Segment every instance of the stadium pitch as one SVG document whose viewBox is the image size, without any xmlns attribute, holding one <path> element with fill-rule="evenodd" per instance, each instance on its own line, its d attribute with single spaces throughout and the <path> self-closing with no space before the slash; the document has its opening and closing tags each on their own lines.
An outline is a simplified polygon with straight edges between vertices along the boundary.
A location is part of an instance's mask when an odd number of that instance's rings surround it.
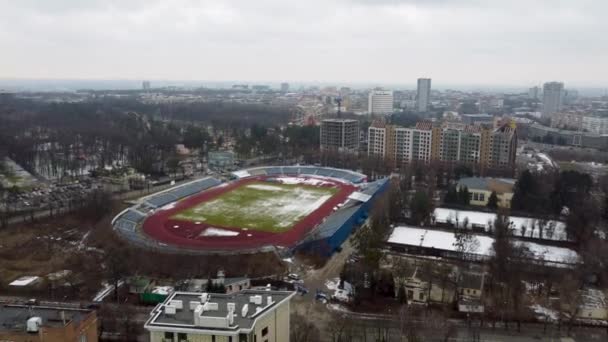
<svg viewBox="0 0 608 342">
<path fill-rule="evenodd" d="M 285 184 L 259 181 L 245 184 L 222 194 L 214 199 L 199 204 L 176 213 L 170 219 L 194 222 L 199 222 L 209 226 L 226 227 L 238 227 L 243 229 L 273 233 L 280 233 L 290 230 L 296 223 L 316 210 L 341 190 L 335 187 L 318 187 L 300 184 Z"/>
</svg>

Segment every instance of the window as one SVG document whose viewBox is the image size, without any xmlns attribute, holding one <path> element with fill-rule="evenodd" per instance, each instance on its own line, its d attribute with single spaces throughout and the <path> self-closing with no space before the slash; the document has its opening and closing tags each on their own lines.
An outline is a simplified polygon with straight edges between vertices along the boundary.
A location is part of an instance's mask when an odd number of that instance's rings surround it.
<svg viewBox="0 0 608 342">
<path fill-rule="evenodd" d="M 211 338 L 211 342 L 216 342 L 216 338 L 215 335 L 212 335 Z"/>
<path fill-rule="evenodd" d="M 85 335 L 81 335 L 79 338 L 79 342 L 87 342 L 87 336 Z"/>
<path fill-rule="evenodd" d="M 164 335 L 164 339 L 169 340 L 173 340 L 174 338 L 174 333 L 172 332 L 165 332 Z"/>
<path fill-rule="evenodd" d="M 479 194 L 479 199 L 480 201 L 484 201 L 485 199 L 485 195 L 483 194 Z"/>
<path fill-rule="evenodd" d="M 177 338 L 178 338 L 178 342 L 188 341 L 187 340 L 187 334 L 185 333 L 178 333 Z"/>
<path fill-rule="evenodd" d="M 419 295 L 419 300 L 422 300 L 420 301 L 424 300 L 424 293 L 420 292 Z"/>
<path fill-rule="evenodd" d="M 268 334 L 268 327 L 266 327 L 262 329 L 262 337 L 267 336 Z"/>
</svg>

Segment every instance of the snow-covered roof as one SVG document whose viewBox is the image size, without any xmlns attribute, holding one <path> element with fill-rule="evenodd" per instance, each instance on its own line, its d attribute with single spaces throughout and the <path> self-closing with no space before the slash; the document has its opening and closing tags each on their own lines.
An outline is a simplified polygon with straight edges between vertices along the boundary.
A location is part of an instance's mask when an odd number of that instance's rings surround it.
<svg viewBox="0 0 608 342">
<path fill-rule="evenodd" d="M 8 285 L 10 286 L 26 286 L 31 285 L 38 282 L 41 278 L 38 276 L 23 276 L 13 281 Z"/>
<path fill-rule="evenodd" d="M 566 226 L 564 222 L 555 220 L 543 220 L 536 218 L 510 216 L 509 219 L 514 235 L 535 238 L 541 238 L 541 224 L 544 223 L 542 226 L 542 238 L 550 240 L 567 241 Z M 466 219 L 468 229 L 473 226 L 482 227 L 488 232 L 493 229 L 493 224 L 496 218 L 496 214 L 489 212 L 472 211 L 451 209 L 447 208 L 435 208 L 433 215 L 435 222 L 440 223 L 451 223 L 455 225 L 458 220 L 458 227 L 463 227 Z"/>
<path fill-rule="evenodd" d="M 395 227 L 388 241 L 390 243 L 417 246 L 448 251 L 457 251 L 455 234 L 450 232 L 403 226 Z M 535 259 L 570 264 L 575 263 L 578 258 L 578 254 L 574 251 L 567 248 L 541 245 L 536 243 L 521 241 L 516 242 L 525 246 L 534 254 Z M 488 256 L 493 255 L 493 244 L 494 240 L 492 237 L 480 235 L 474 235 L 479 243 L 478 249 L 473 254 Z"/>
</svg>

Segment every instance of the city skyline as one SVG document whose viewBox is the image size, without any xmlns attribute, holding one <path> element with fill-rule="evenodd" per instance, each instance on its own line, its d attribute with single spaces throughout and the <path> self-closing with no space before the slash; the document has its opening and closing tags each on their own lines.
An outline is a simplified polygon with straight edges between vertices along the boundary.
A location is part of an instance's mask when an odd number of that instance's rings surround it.
<svg viewBox="0 0 608 342">
<path fill-rule="evenodd" d="M 437 85 L 472 84 L 480 86 L 515 85 L 526 87 L 558 80 L 574 87 L 605 87 L 608 74 L 603 62 L 608 54 L 602 34 L 608 27 L 600 15 L 608 4 L 590 1 L 480 2 L 474 0 L 442 1 L 355 1 L 307 2 L 296 5 L 267 1 L 252 3 L 236 1 L 218 3 L 190 1 L 176 5 L 165 1 L 142 2 L 72 1 L 65 0 L 40 3 L 34 1 L 2 2 L 0 43 L 5 47 L 0 77 L 11 79 L 149 80 L 220 81 L 237 80 L 276 82 L 369 83 L 396 84 L 423 74 L 437 81 Z"/>
</svg>

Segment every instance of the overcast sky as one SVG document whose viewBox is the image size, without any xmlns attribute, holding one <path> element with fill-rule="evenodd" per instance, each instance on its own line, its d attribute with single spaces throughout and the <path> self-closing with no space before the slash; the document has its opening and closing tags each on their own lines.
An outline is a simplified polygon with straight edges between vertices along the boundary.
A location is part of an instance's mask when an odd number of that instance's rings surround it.
<svg viewBox="0 0 608 342">
<path fill-rule="evenodd" d="M 416 77 L 433 77 L 433 83 L 528 86 L 551 80 L 562 80 L 568 85 L 603 86 L 608 85 L 608 0 L 283 0 L 143 1 L 51 0 L 0 0 L 0 78 L 114 79 L 237 80 L 413 83 Z"/>
</svg>

